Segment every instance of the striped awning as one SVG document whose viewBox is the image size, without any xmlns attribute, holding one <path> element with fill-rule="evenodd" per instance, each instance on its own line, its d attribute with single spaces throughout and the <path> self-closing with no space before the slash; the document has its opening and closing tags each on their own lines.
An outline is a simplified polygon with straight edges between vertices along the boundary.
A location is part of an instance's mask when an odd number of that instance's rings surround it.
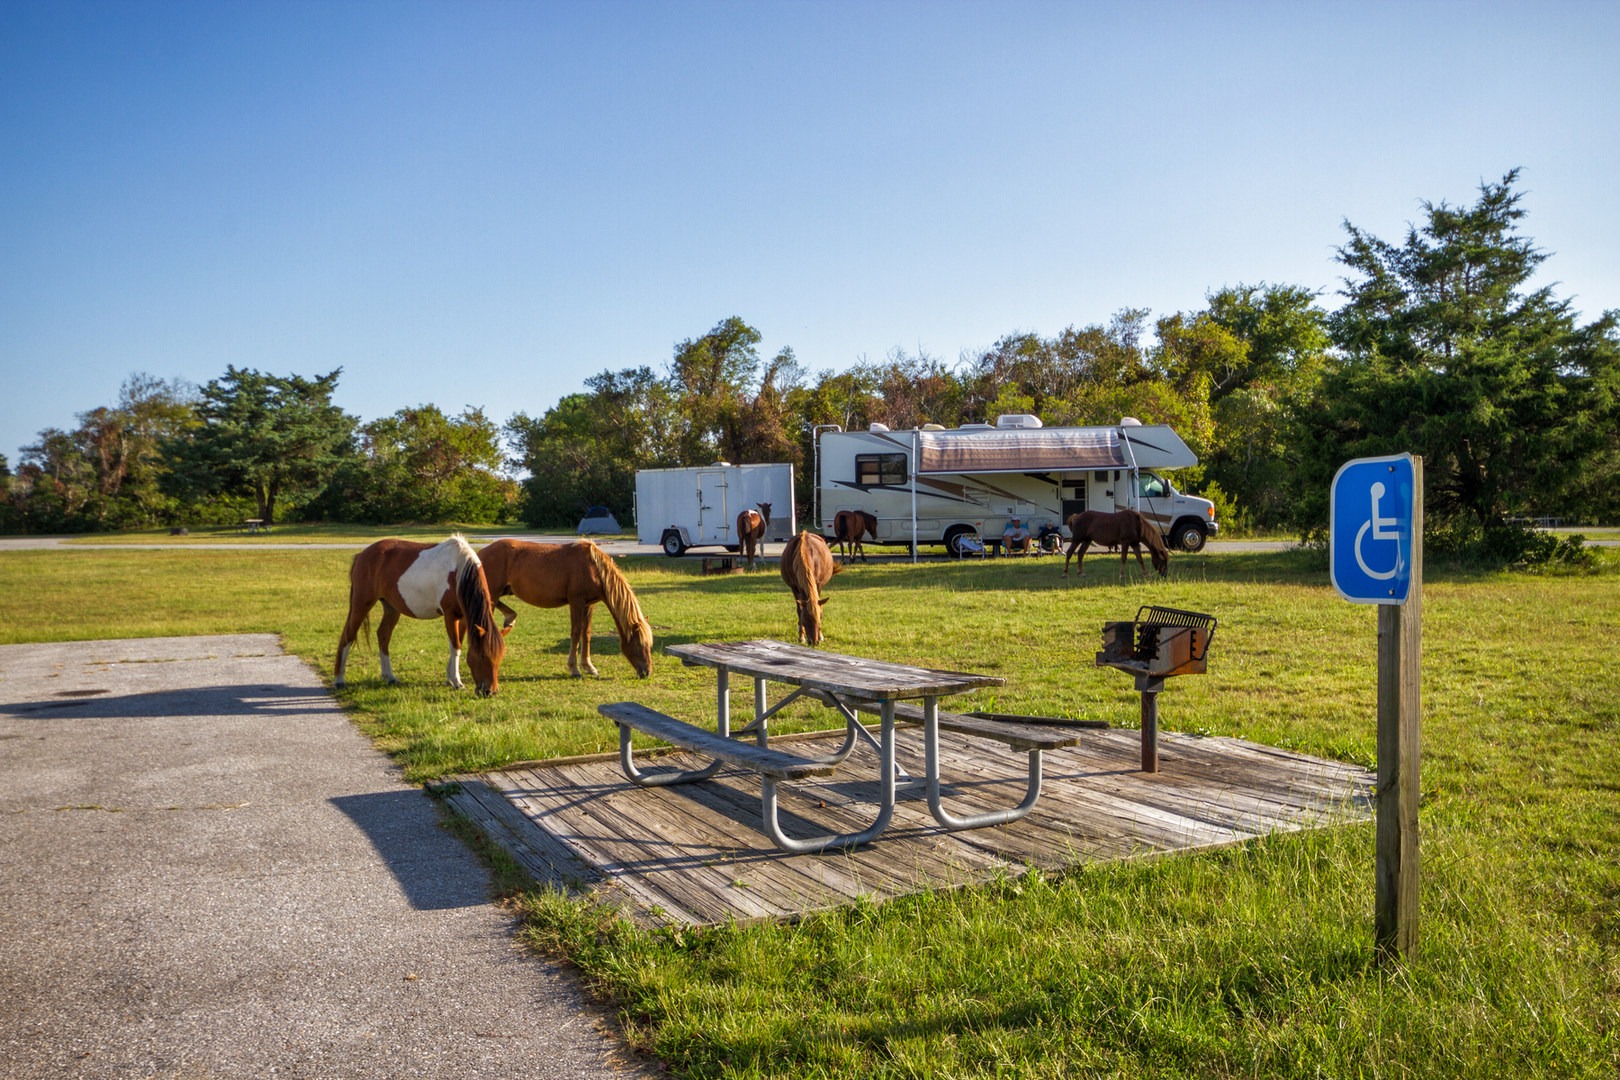
<svg viewBox="0 0 1620 1080">
<path fill-rule="evenodd" d="M 1120 445 L 1118 429 L 1102 427 L 1033 429 L 918 431 L 918 474 L 1072 471 L 1121 468 L 1129 465 Z"/>
</svg>

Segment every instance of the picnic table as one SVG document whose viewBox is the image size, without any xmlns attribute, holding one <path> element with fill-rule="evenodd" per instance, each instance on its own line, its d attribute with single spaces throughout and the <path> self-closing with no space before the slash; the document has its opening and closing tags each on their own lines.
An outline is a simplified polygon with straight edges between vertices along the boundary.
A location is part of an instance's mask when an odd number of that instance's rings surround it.
<svg viewBox="0 0 1620 1080">
<path fill-rule="evenodd" d="M 247 519 L 243 519 L 239 528 L 239 532 L 246 534 L 255 534 L 262 531 L 266 532 L 270 532 L 270 527 L 264 519 L 252 518 Z"/>
<path fill-rule="evenodd" d="M 896 720 L 920 722 L 924 729 L 925 782 L 929 808 L 935 820 L 946 829 L 978 828 L 1017 820 L 1034 807 L 1041 789 L 1041 752 L 1078 742 L 1074 733 L 940 712 L 939 698 L 1005 682 L 1000 677 L 929 669 L 850 656 L 776 641 L 677 644 L 665 649 L 688 665 L 714 668 L 717 681 L 716 724 L 714 730 L 686 723 L 630 701 L 603 705 L 598 710 L 620 725 L 620 764 L 627 778 L 646 787 L 706 781 L 728 764 L 760 773 L 763 829 L 778 848 L 799 854 L 854 847 L 875 839 L 887 828 L 895 809 L 897 781 L 912 781 L 896 763 Z M 866 829 L 802 839 L 786 836 L 778 820 L 777 784 L 832 774 L 862 742 L 877 752 L 880 774 L 880 800 L 876 820 Z M 1023 801 L 1015 807 L 966 816 L 951 815 L 943 806 L 938 733 L 943 729 L 992 739 L 1029 754 L 1028 786 Z M 828 756 L 805 756 L 769 747 L 769 720 L 787 704 L 805 698 L 840 712 L 847 726 L 842 744 Z M 713 759 L 702 768 L 645 773 L 634 763 L 631 745 L 632 731 L 641 731 Z M 731 675 L 753 679 L 754 719 L 736 732 L 731 729 Z M 857 717 L 863 711 L 879 717 L 879 734 L 875 737 Z M 772 706 L 768 700 L 772 683 L 793 688 Z M 752 735 L 752 744 L 735 740 Z"/>
</svg>

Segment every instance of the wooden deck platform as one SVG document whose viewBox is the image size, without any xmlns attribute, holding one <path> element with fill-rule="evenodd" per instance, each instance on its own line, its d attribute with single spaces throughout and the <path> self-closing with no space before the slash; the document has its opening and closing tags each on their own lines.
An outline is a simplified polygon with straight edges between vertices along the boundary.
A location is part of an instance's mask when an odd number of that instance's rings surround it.
<svg viewBox="0 0 1620 1080">
<path fill-rule="evenodd" d="M 791 855 L 776 849 L 761 830 L 758 775 L 727 769 L 710 782 L 651 789 L 632 785 L 620 772 L 616 755 L 541 763 L 457 779 L 447 801 L 513 855 L 536 880 L 590 891 L 646 926 L 784 918 L 865 898 L 879 900 L 924 889 L 957 886 L 1036 867 L 1058 869 L 1084 862 L 1142 856 L 1241 842 L 1263 834 L 1371 819 L 1374 776 L 1372 771 L 1228 738 L 1161 733 L 1159 773 L 1140 773 L 1139 734 L 1133 730 L 1087 730 L 1077 747 L 1045 753 L 1043 794 L 1030 816 L 1014 824 L 957 832 L 945 832 L 930 817 L 922 784 L 902 787 L 892 826 L 876 842 L 847 854 Z M 783 827 L 792 835 L 862 828 L 876 812 L 878 784 L 874 755 L 859 750 L 833 777 L 786 784 L 780 789 Z M 1026 755 L 987 742 L 941 732 L 942 774 L 959 779 L 945 789 L 945 807 L 955 814 L 1015 805 L 1024 794 Z M 914 777 L 923 774 L 921 728 L 900 730 L 899 762 Z M 645 763 L 689 768 L 704 763 L 679 751 Z"/>
</svg>

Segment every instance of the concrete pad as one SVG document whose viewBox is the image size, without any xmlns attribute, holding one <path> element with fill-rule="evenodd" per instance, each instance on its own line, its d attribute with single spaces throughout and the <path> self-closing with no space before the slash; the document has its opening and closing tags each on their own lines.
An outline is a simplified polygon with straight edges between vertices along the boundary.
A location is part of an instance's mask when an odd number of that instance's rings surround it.
<svg viewBox="0 0 1620 1080">
<path fill-rule="evenodd" d="M 0 1072 L 9 1077 L 607 1077 L 645 1075 L 565 971 L 516 947 L 513 920 L 490 902 L 488 869 L 442 825 L 438 809 L 358 733 L 306 664 L 283 653 L 271 634 L 0 646 Z"/>
</svg>

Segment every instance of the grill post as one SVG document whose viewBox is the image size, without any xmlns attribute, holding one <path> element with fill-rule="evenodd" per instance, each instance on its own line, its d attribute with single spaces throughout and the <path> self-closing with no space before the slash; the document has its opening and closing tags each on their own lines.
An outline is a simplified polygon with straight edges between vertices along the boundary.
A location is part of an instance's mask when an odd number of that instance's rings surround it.
<svg viewBox="0 0 1620 1080">
<path fill-rule="evenodd" d="M 1141 759 L 1143 772 L 1156 773 L 1158 769 L 1157 737 L 1158 733 L 1158 696 L 1164 687 L 1164 679 L 1138 675 L 1136 681 L 1136 688 L 1141 694 L 1140 718 L 1141 722 Z"/>
</svg>

